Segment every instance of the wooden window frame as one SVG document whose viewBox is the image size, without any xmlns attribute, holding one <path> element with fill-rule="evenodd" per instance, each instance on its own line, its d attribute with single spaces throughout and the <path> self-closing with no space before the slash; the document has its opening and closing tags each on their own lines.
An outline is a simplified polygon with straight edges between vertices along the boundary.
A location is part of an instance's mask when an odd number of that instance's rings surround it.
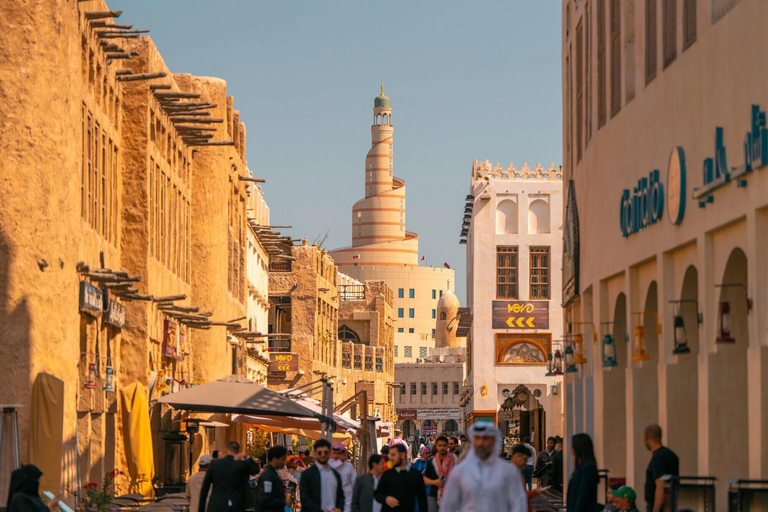
<svg viewBox="0 0 768 512">
<path fill-rule="evenodd" d="M 518 246 L 497 246 L 496 251 L 496 299 L 508 299 L 515 300 L 519 298 L 519 250 Z M 510 254 L 514 259 L 514 266 L 500 266 L 500 254 Z M 510 271 L 511 282 L 500 282 L 500 271 Z M 501 286 L 508 287 L 509 293 L 505 295 L 500 293 Z"/>
<path fill-rule="evenodd" d="M 647 85 L 654 80 L 657 74 L 658 63 L 657 32 L 658 28 L 657 23 L 658 0 L 645 0 L 645 15 L 644 19 L 645 33 L 645 83 Z"/>
<path fill-rule="evenodd" d="M 529 296 L 530 300 L 549 300 L 551 297 L 551 258 L 552 252 L 550 246 L 529 246 Z M 546 265 L 535 266 L 535 262 L 542 257 L 546 257 Z M 536 271 L 541 272 L 540 276 L 535 274 Z M 545 282 L 539 282 L 545 276 Z M 545 294 L 540 294 L 540 290 L 544 290 Z"/>
<path fill-rule="evenodd" d="M 662 31 L 663 37 L 662 41 L 663 63 L 663 69 L 667 68 L 676 60 L 677 54 L 677 0 L 662 0 Z"/>
<path fill-rule="evenodd" d="M 584 51 L 584 33 L 583 24 L 579 23 L 576 29 L 576 57 L 575 59 L 576 65 L 576 156 L 577 162 L 580 162 L 583 154 L 584 142 Z"/>
<path fill-rule="evenodd" d="M 607 121 L 607 110 L 606 91 L 607 75 L 606 77 L 607 63 L 606 26 L 605 5 L 607 0 L 597 0 L 597 67 L 598 83 L 597 87 L 598 115 L 598 130 L 604 126 Z"/>
<path fill-rule="evenodd" d="M 697 15 L 698 11 L 697 6 L 697 0 L 683 0 L 683 42 L 682 51 L 686 50 L 697 41 Z"/>
<path fill-rule="evenodd" d="M 611 95 L 611 118 L 615 117 L 620 111 L 622 107 L 622 61 L 621 16 L 621 4 L 622 0 L 611 0 L 610 18 L 611 54 L 611 69 L 610 73 Z"/>
</svg>

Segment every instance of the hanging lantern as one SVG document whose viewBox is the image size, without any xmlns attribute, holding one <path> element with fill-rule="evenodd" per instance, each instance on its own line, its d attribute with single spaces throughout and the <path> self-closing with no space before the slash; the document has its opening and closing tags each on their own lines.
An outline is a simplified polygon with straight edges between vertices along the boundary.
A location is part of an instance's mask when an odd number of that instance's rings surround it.
<svg viewBox="0 0 768 512">
<path fill-rule="evenodd" d="M 96 363 L 89 363 L 88 377 L 87 381 L 84 386 L 85 388 L 90 389 L 96 389 Z"/>
<path fill-rule="evenodd" d="M 575 342 L 577 349 L 576 355 L 573 360 L 573 365 L 582 365 L 587 363 L 587 359 L 583 356 L 583 337 L 581 334 L 577 334 L 575 338 Z"/>
<path fill-rule="evenodd" d="M 563 359 L 561 351 L 558 349 L 554 354 L 553 373 L 554 376 L 558 376 L 563 374 Z"/>
<path fill-rule="evenodd" d="M 156 388 L 159 393 L 163 393 L 167 392 L 167 382 L 165 376 L 165 370 L 160 370 L 158 371 Z"/>
<path fill-rule="evenodd" d="M 643 346 L 644 333 L 645 331 L 643 325 L 637 325 L 635 328 L 635 333 L 637 341 L 637 348 L 635 353 L 633 356 L 633 361 L 641 361 L 650 360 L 650 355 L 644 351 Z"/>
<path fill-rule="evenodd" d="M 574 373 L 579 372 L 575 366 L 574 361 L 574 355 L 572 347 L 568 344 L 565 349 L 565 360 L 566 368 L 565 373 Z"/>
<path fill-rule="evenodd" d="M 618 366 L 617 362 L 616 349 L 616 344 L 611 334 L 606 334 L 602 341 L 602 355 L 603 367 L 606 368 L 614 367 Z"/>
<path fill-rule="evenodd" d="M 113 378 L 114 380 L 114 370 L 111 365 L 111 361 L 108 361 L 105 374 L 106 372 L 105 384 L 103 388 L 104 391 L 114 391 Z"/>
<path fill-rule="evenodd" d="M 559 392 L 559 389 L 557 384 L 553 384 L 551 389 L 551 393 L 553 396 L 557 396 Z"/>
<path fill-rule="evenodd" d="M 553 370 L 553 364 L 554 359 L 553 358 L 553 354 L 550 352 L 547 357 L 548 358 L 547 367 L 548 372 L 544 375 L 548 377 L 549 377 L 554 375 Z"/>
<path fill-rule="evenodd" d="M 719 335 L 716 340 L 717 343 L 734 343 L 735 339 L 731 335 L 730 302 L 721 302 L 719 306 Z"/>
<path fill-rule="evenodd" d="M 674 315 L 674 347 L 673 354 L 677 355 L 690 353 L 690 349 L 687 344 L 687 337 L 684 320 L 681 315 Z"/>
</svg>

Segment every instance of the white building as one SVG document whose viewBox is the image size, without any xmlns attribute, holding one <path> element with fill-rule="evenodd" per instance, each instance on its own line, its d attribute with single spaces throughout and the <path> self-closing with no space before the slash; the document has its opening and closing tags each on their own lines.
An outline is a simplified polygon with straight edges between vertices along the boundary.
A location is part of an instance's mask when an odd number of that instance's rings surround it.
<svg viewBox="0 0 768 512">
<path fill-rule="evenodd" d="M 416 435 L 427 436 L 440 433 L 452 434 L 464 431 L 464 417 L 460 405 L 465 394 L 466 358 L 465 338 L 457 336 L 461 318 L 458 298 L 452 291 L 446 290 L 440 294 L 434 323 L 436 332 L 435 347 L 429 349 L 429 353 L 419 358 L 416 363 L 396 362 L 394 379 L 401 386 L 396 390 L 395 403 L 398 425 L 402 430 L 406 439 Z"/>
<path fill-rule="evenodd" d="M 270 237 L 272 232 L 269 228 L 270 219 L 269 210 L 261 187 L 254 184 L 249 197 L 249 202 L 247 210 L 249 223 L 246 264 L 248 283 L 247 306 L 247 324 L 249 332 L 266 334 L 268 330 L 269 300 L 269 255 L 260 238 Z M 268 372 L 268 354 L 266 350 L 266 338 L 250 338 L 256 341 L 265 341 L 260 344 L 248 344 L 245 360 L 245 375 L 255 382 L 266 385 Z"/>
<path fill-rule="evenodd" d="M 593 436 L 598 463 L 641 490 L 650 456 L 643 442 L 643 430 L 653 422 L 663 427 L 664 443 L 680 456 L 680 474 L 717 477 L 717 510 L 726 510 L 728 479 L 768 479 L 768 132 L 764 121 L 768 98 L 768 2 L 761 0 L 637 1 L 606 2 L 562 0 L 564 150 L 569 206 L 564 260 L 566 320 L 594 323 L 616 348 L 615 367 L 603 359 L 600 345 L 587 344 L 586 365 L 566 380 L 567 434 L 586 432 Z M 699 503 L 685 503 L 687 509 L 703 510 Z"/>
<path fill-rule="evenodd" d="M 467 299 L 473 318 L 468 341 L 468 423 L 486 421 L 498 424 L 505 436 L 515 439 L 530 437 L 539 448 L 549 435 L 562 435 L 562 397 L 559 377 L 547 377 L 547 356 L 563 340 L 560 273 L 562 248 L 562 189 L 561 170 L 553 164 L 547 170 L 538 165 L 533 170 L 526 165 L 519 169 L 510 164 L 506 169 L 475 161 L 472 167 L 470 194 L 467 198 L 462 236 L 466 236 L 467 252 Z"/>
</svg>

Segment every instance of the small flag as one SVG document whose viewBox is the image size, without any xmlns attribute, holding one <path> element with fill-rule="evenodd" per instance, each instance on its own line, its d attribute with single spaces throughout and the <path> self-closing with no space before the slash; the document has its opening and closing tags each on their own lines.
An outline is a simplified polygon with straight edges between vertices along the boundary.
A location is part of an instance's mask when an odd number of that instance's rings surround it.
<svg viewBox="0 0 768 512">
<path fill-rule="evenodd" d="M 452 268 L 450 266 L 447 262 L 446 262 L 444 262 L 444 267 L 448 269 Z"/>
<path fill-rule="evenodd" d="M 424 255 L 421 257 L 421 261 L 425 261 L 426 259 L 426 255 Z"/>
<path fill-rule="evenodd" d="M 358 259 L 360 258 L 360 254 L 355 254 L 354 256 L 353 254 L 353 259 Z"/>
</svg>

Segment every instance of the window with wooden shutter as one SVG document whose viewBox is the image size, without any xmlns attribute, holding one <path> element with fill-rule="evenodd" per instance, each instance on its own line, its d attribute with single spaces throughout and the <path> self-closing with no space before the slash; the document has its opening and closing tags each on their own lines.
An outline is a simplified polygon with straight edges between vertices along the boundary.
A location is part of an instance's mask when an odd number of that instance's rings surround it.
<svg viewBox="0 0 768 512">
<path fill-rule="evenodd" d="M 684 0 L 683 7 L 683 52 L 696 41 L 697 35 L 697 0 Z"/>
<path fill-rule="evenodd" d="M 592 129 L 592 103 L 591 74 L 591 62 L 592 36 L 591 29 L 592 25 L 590 4 L 588 1 L 585 5 L 585 51 L 584 55 L 585 63 L 585 126 L 586 133 L 585 148 L 591 139 Z"/>
<path fill-rule="evenodd" d="M 577 162 L 581 161 L 583 146 L 583 132 L 584 128 L 583 113 L 583 101 L 584 103 L 583 90 L 583 27 L 581 23 L 577 26 L 576 35 L 576 144 Z"/>
<path fill-rule="evenodd" d="M 621 110 L 621 75 L 621 13 L 620 8 L 621 4 L 621 0 L 611 0 L 610 24 L 611 32 L 611 117 L 613 117 Z"/>
<path fill-rule="evenodd" d="M 656 16 L 657 0 L 646 0 L 645 17 L 645 69 L 646 85 L 652 81 L 656 77 L 657 59 L 657 20 Z"/>
<path fill-rule="evenodd" d="M 662 0 L 663 4 L 663 18 L 662 22 L 663 28 L 663 43 L 664 65 L 664 69 L 674 62 L 676 58 L 677 28 L 677 0 Z"/>
<path fill-rule="evenodd" d="M 497 299 L 518 299 L 518 248 L 511 246 L 497 246 Z"/>
<path fill-rule="evenodd" d="M 597 78 L 598 82 L 597 86 L 598 118 L 598 129 L 602 127 L 606 121 L 606 31 L 605 0 L 597 0 Z"/>
</svg>

